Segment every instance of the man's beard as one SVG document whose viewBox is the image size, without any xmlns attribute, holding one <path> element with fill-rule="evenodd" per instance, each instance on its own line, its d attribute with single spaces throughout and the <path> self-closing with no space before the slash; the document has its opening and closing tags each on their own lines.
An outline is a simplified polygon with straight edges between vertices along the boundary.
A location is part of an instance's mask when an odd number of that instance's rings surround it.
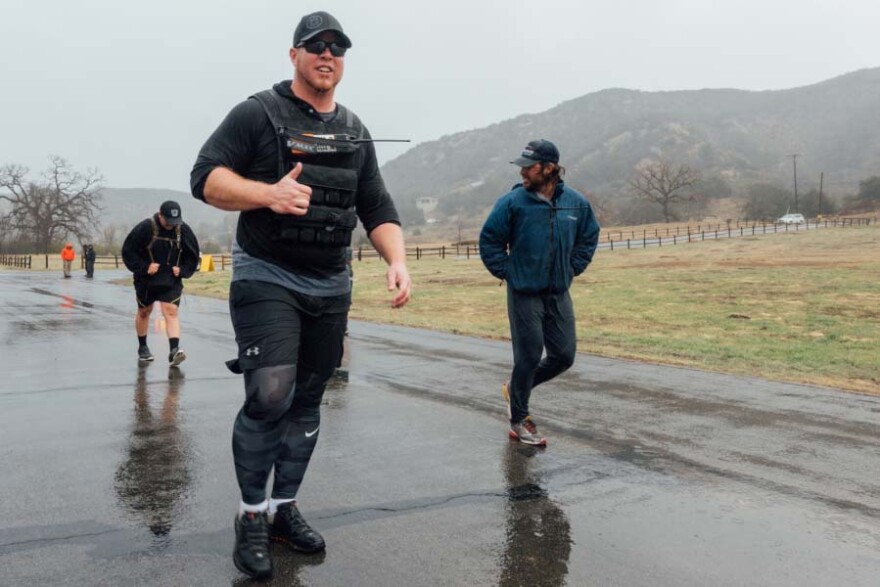
<svg viewBox="0 0 880 587">
<path fill-rule="evenodd" d="M 540 183 L 533 181 L 529 180 L 529 184 L 530 185 L 526 186 L 524 181 L 524 187 L 526 191 L 534 193 L 543 192 L 546 187 L 552 182 L 548 177 L 543 177 L 540 181 Z"/>
</svg>

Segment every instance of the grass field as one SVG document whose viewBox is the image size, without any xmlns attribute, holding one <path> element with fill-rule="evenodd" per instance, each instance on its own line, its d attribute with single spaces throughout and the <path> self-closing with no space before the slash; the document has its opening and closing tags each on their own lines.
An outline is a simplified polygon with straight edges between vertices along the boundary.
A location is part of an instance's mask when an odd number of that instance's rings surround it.
<svg viewBox="0 0 880 587">
<path fill-rule="evenodd" d="M 880 229 L 875 225 L 702 242 L 680 246 L 597 253 L 589 270 L 575 281 L 572 291 L 576 311 L 579 350 L 601 355 L 765 377 L 771 379 L 824 385 L 880 395 Z M 415 285 L 413 301 L 401 310 L 390 309 L 382 261 L 356 262 L 352 319 L 405 325 L 476 336 L 503 339 L 508 337 L 505 289 L 486 272 L 479 260 L 429 258 L 409 262 Z M 226 298 L 229 272 L 199 274 L 188 283 L 187 292 Z"/>
</svg>

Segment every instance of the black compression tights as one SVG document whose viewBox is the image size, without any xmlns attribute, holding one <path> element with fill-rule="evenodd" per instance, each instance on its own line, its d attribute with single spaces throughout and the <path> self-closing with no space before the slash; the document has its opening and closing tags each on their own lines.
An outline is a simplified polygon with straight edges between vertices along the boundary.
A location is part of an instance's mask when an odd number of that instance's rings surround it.
<svg viewBox="0 0 880 587">
<path fill-rule="evenodd" d="M 265 499 L 265 488 L 273 465 L 275 470 L 272 497 L 282 499 L 294 499 L 301 484 L 317 441 L 320 422 L 320 402 L 327 379 L 305 369 L 287 366 L 263 367 L 245 372 L 246 401 L 236 418 L 233 430 L 233 452 L 237 477 L 244 503 L 257 504 Z"/>
</svg>

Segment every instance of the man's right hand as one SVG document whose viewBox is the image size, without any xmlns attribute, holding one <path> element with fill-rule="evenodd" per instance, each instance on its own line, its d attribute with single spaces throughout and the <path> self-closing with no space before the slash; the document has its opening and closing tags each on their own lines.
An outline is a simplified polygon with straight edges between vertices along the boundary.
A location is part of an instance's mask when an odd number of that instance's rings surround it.
<svg viewBox="0 0 880 587">
<path fill-rule="evenodd" d="M 149 275 L 153 275 L 157 273 L 159 269 L 159 264 L 154 262 L 149 265 L 147 270 L 147 274 Z"/>
<path fill-rule="evenodd" d="M 276 183 L 271 185 L 269 194 L 270 202 L 267 207 L 279 214 L 305 215 L 308 211 L 312 190 L 309 186 L 299 183 L 297 179 L 302 170 L 302 163 L 297 163 L 291 171 Z"/>
</svg>

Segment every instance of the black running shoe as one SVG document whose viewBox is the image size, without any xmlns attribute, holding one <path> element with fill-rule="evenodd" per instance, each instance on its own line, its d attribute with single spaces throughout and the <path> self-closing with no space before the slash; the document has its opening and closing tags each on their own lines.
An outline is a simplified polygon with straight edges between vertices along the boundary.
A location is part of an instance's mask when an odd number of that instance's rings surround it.
<svg viewBox="0 0 880 587">
<path fill-rule="evenodd" d="M 256 579 L 263 579 L 272 576 L 272 564 L 268 548 L 268 537 L 269 525 L 266 511 L 259 513 L 245 513 L 235 518 L 235 527 L 236 539 L 233 560 L 236 568 L 250 577 Z"/>
<path fill-rule="evenodd" d="M 288 502 L 278 506 L 270 532 L 270 538 L 274 541 L 285 544 L 295 551 L 306 553 L 316 553 L 325 550 L 325 541 L 319 533 L 308 525 L 298 510 L 294 502 Z"/>
<path fill-rule="evenodd" d="M 181 364 L 186 358 L 184 351 L 178 348 L 171 349 L 169 356 L 169 360 L 170 366 L 175 367 Z"/>
<path fill-rule="evenodd" d="M 149 362 L 154 360 L 154 357 L 147 345 L 139 346 L 138 353 L 138 360 L 141 362 Z"/>
</svg>

